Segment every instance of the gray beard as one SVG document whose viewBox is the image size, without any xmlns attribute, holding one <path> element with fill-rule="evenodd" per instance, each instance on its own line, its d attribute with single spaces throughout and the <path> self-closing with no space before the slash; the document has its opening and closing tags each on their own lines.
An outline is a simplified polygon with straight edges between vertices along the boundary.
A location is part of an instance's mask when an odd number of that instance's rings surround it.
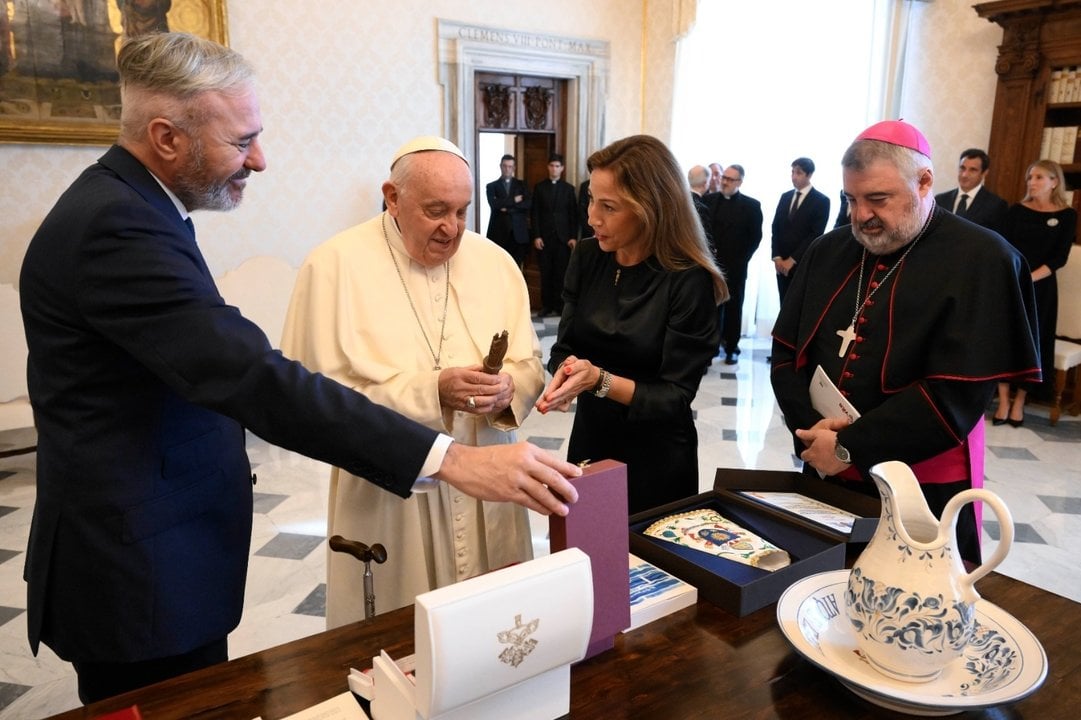
<svg viewBox="0 0 1081 720">
<path fill-rule="evenodd" d="M 911 210 L 900 224 L 892 231 L 876 236 L 868 235 L 863 232 L 863 226 L 881 226 L 877 218 L 860 225 L 852 224 L 852 231 L 857 241 L 871 253 L 877 255 L 888 255 L 906 245 L 918 236 L 924 224 L 924 220 L 920 216 L 918 203 L 912 203 Z"/>
<path fill-rule="evenodd" d="M 230 211 L 239 206 L 242 198 L 231 195 L 228 183 L 235 178 L 247 178 L 251 171 L 245 167 L 223 182 L 216 182 L 207 176 L 204 153 L 201 142 L 196 140 L 192 143 L 190 159 L 175 178 L 173 191 L 189 211 L 204 210 Z"/>
</svg>

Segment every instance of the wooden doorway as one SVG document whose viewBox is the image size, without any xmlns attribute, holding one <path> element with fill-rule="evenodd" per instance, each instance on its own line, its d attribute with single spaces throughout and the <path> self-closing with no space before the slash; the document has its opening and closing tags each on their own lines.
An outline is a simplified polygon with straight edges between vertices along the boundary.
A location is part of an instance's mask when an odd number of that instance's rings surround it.
<svg viewBox="0 0 1081 720">
<path fill-rule="evenodd" d="M 531 193 L 536 184 L 547 178 L 547 162 L 552 153 L 566 154 L 568 82 L 564 79 L 477 71 L 474 75 L 475 156 L 473 162 L 477 170 L 475 179 L 478 202 L 475 209 L 478 232 L 485 233 L 490 212 L 485 193 L 486 184 L 498 177 L 499 159 L 505 154 L 513 154 L 517 162 L 516 176 L 522 179 Z M 531 244 L 522 270 L 529 290 L 531 309 L 540 310 L 540 277 L 535 250 Z"/>
</svg>

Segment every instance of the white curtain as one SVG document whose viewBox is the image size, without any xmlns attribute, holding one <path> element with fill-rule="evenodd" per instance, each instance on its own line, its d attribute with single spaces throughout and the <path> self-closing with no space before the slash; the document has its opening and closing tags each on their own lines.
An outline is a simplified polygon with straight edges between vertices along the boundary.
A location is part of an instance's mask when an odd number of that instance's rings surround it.
<svg viewBox="0 0 1081 720">
<path fill-rule="evenodd" d="M 806 155 L 817 164 L 813 185 L 831 199 L 830 230 L 837 212 L 841 187 L 840 158 L 851 140 L 868 125 L 882 119 L 898 117 L 903 78 L 904 53 L 911 0 L 763 0 L 747 3 L 721 0 L 672 0 L 677 29 L 689 28 L 679 41 L 674 95 L 671 147 L 684 168 L 714 162 L 744 165 L 747 174 L 741 192 L 761 201 L 764 218 L 762 247 L 751 263 L 744 312 L 744 334 L 768 337 L 778 308 L 776 284 L 769 253 L 770 225 L 780 194 L 791 188 L 790 167 L 793 159 Z"/>
</svg>

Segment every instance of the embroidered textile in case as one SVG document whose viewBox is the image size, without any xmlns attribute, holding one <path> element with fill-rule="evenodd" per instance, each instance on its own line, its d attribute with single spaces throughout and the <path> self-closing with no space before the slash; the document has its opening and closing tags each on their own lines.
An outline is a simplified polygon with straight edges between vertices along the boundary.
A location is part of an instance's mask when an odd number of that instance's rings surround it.
<svg viewBox="0 0 1081 720">
<path fill-rule="evenodd" d="M 762 569 L 772 571 L 789 566 L 790 560 L 788 553 L 724 517 L 714 510 L 703 508 L 666 517 L 655 522 L 644 531 L 646 535 Z"/>
</svg>

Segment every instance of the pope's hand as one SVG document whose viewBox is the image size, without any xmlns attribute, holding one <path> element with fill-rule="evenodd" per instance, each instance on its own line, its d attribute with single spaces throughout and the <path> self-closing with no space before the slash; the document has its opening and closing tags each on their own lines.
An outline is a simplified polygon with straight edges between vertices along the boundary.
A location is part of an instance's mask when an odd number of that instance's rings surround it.
<svg viewBox="0 0 1081 720">
<path fill-rule="evenodd" d="M 577 501 L 577 492 L 567 478 L 581 476 L 581 469 L 576 465 L 560 460 L 546 451 L 524 441 L 519 443 L 476 447 L 455 442 L 451 444 L 440 468 L 434 477 L 450 484 L 462 492 L 482 500 L 512 502 L 546 515 L 554 513 L 564 517 L 569 511 L 568 505 Z"/>
<path fill-rule="evenodd" d="M 438 381 L 439 396 L 441 405 L 450 409 L 480 415 L 502 411 L 510 405 L 514 396 L 514 384 L 512 376 L 504 372 L 493 375 L 485 373 L 481 364 L 476 366 L 444 368 L 440 373 Z"/>
</svg>

